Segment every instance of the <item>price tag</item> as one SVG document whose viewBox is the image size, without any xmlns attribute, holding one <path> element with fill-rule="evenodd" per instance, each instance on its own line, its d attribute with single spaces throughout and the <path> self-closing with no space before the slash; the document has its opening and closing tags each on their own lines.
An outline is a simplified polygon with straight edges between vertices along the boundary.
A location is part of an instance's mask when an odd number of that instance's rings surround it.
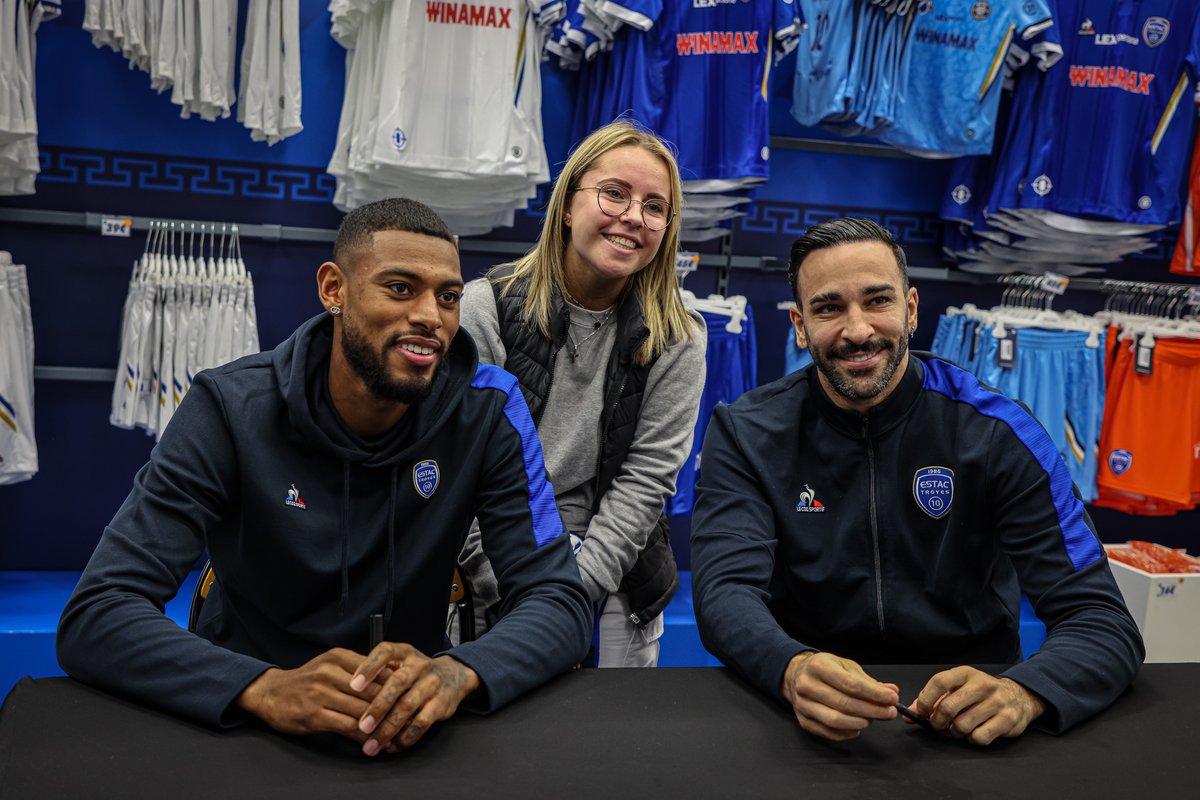
<svg viewBox="0 0 1200 800">
<path fill-rule="evenodd" d="M 999 367 L 1011 369 L 1016 366 L 1017 358 L 1017 345 L 1014 332 L 1014 336 L 1004 338 L 999 340 L 996 355 L 996 362 Z"/>
<path fill-rule="evenodd" d="M 699 254 L 693 252 L 683 251 L 677 252 L 675 265 L 677 271 L 694 271 L 698 266 L 699 258 Z"/>
<path fill-rule="evenodd" d="M 1138 341 L 1137 347 L 1135 351 L 1135 356 L 1134 371 L 1139 374 L 1148 375 L 1153 374 L 1155 340 L 1150 334 L 1144 334 Z"/>
<path fill-rule="evenodd" d="M 108 217 L 103 217 L 101 221 L 101 232 L 103 236 L 131 237 L 132 219 L 128 218 Z"/>
<path fill-rule="evenodd" d="M 1065 291 L 1069 283 L 1069 279 L 1065 276 L 1050 272 L 1046 272 L 1043 276 L 1039 285 L 1039 288 L 1044 291 L 1057 296 L 1061 296 Z"/>
</svg>

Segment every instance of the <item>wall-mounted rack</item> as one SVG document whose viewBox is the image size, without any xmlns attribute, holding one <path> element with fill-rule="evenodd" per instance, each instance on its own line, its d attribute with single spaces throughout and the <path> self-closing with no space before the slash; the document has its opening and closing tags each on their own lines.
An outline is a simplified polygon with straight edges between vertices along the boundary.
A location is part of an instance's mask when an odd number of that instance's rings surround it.
<svg viewBox="0 0 1200 800">
<path fill-rule="evenodd" d="M 132 230 L 149 232 L 152 222 L 165 222 L 186 230 L 194 226 L 236 225 L 240 237 L 273 241 L 332 243 L 336 237 L 336 229 L 249 223 L 224 223 L 207 220 L 165 220 L 161 218 L 129 215 L 0 207 L 0 221 L 22 224 L 61 226 L 101 230 L 105 220 L 127 219 Z M 732 254 L 730 237 L 725 237 L 721 253 L 699 255 L 699 266 L 717 270 L 716 292 L 727 295 L 731 271 L 747 269 L 771 272 L 786 272 L 789 264 L 784 259 L 761 256 L 740 256 Z M 881 145 L 774 137 L 771 145 L 786 148 L 910 158 L 908 154 L 885 145 Z M 909 276 L 915 281 L 945 282 L 972 285 L 996 284 L 998 277 L 970 273 L 943 267 L 909 266 Z M 36 366 L 34 372 L 35 379 L 60 381 L 113 382 L 116 370 L 57 366 Z M 526 253 L 533 245 L 529 242 L 463 238 L 458 243 L 463 253 L 514 256 Z M 1070 289 L 1102 292 L 1111 291 L 1111 279 L 1073 278 L 1070 282 Z"/>
</svg>

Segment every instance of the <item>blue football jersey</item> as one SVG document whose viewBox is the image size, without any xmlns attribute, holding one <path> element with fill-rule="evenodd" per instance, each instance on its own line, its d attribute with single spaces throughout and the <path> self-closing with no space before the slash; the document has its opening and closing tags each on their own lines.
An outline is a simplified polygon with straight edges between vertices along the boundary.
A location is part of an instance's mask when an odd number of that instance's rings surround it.
<svg viewBox="0 0 1200 800">
<path fill-rule="evenodd" d="M 692 188 L 724 189 L 760 183 L 768 177 L 769 142 L 768 119 L 768 81 L 773 63 L 794 46 L 803 21 L 801 7 L 793 0 L 762 0 L 750 4 L 739 0 L 696 0 L 690 3 L 663 3 L 659 0 L 607 0 L 604 11 L 620 16 L 614 7 L 623 6 L 629 14 L 650 19 L 654 25 L 647 31 L 629 30 L 617 39 L 628 38 L 630 44 L 623 52 L 624 62 L 613 67 L 629 91 L 620 93 L 622 109 L 677 146 L 682 179 L 710 183 Z"/>
<path fill-rule="evenodd" d="M 1025 209 L 1044 209 L 1071 215 L 1095 216 L 1138 225 L 1164 225 L 1180 219 L 1180 186 L 1187 169 L 1192 126 L 1190 89 L 1200 67 L 1200 3 L 1188 0 L 1056 0 L 1064 51 L 1064 61 L 1046 75 L 1047 84 L 1038 99 L 1036 130 L 1019 206 Z"/>
<path fill-rule="evenodd" d="M 1013 40 L 1030 41 L 1049 32 L 1054 23 L 1047 0 L 941 0 L 919 6 L 909 33 L 895 103 L 894 127 L 881 138 L 898 146 L 946 154 L 973 155 L 991 153 L 1005 61 Z"/>
<path fill-rule="evenodd" d="M 857 4 L 838 0 L 798 0 L 808 24 L 799 37 L 791 113 L 796 120 L 805 125 L 817 125 L 828 115 L 845 113 L 855 32 Z"/>
</svg>

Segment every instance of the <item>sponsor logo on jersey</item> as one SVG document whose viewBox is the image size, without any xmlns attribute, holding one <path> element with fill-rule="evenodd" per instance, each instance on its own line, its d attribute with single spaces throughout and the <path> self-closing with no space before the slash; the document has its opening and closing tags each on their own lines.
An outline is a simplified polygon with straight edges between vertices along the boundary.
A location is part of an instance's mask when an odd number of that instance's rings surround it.
<svg viewBox="0 0 1200 800">
<path fill-rule="evenodd" d="M 1150 84 L 1156 75 L 1135 70 L 1128 70 L 1123 67 L 1075 65 L 1069 66 L 1069 79 L 1072 87 L 1101 88 L 1113 88 L 1136 94 L 1150 95 Z"/>
<path fill-rule="evenodd" d="M 951 197 L 958 205 L 964 205 L 970 200 L 972 195 L 968 187 L 962 184 L 956 186 L 951 193 Z"/>
<path fill-rule="evenodd" d="M 1090 18 L 1085 18 L 1080 28 L 1077 33 L 1079 35 L 1085 35 L 1090 36 L 1095 33 L 1094 24 Z"/>
<path fill-rule="evenodd" d="M 1114 475 L 1120 475 L 1124 473 L 1131 467 L 1133 459 L 1133 455 L 1130 451 L 1122 449 L 1116 449 L 1110 452 L 1108 459 L 1108 464 Z"/>
<path fill-rule="evenodd" d="M 442 24 L 452 24 L 511 29 L 511 19 L 512 9 L 499 7 L 492 5 L 476 5 L 468 3 L 442 2 L 427 0 L 426 5 L 427 21 Z"/>
<path fill-rule="evenodd" d="M 917 470 L 914 474 L 913 489 L 914 499 L 924 512 L 935 519 L 940 519 L 950 510 L 953 501 L 954 487 L 954 472 L 949 468 L 937 466 L 928 466 Z"/>
<path fill-rule="evenodd" d="M 1035 179 L 1030 185 L 1034 192 L 1043 197 L 1047 195 L 1053 188 L 1053 184 L 1047 175 L 1043 174 Z"/>
<path fill-rule="evenodd" d="M 822 513 L 826 511 L 825 505 L 820 501 L 815 498 L 815 494 L 809 485 L 805 483 L 805 490 L 801 493 L 798 501 L 796 505 L 796 511 L 804 513 Z"/>
<path fill-rule="evenodd" d="M 392 142 L 397 152 L 403 151 L 406 147 L 408 142 L 408 138 L 405 132 L 400 128 L 398 127 L 394 129 L 392 136 Z"/>
<path fill-rule="evenodd" d="M 1135 46 L 1140 45 L 1140 39 L 1123 33 L 1113 34 L 1102 34 L 1096 33 L 1094 40 L 1094 44 L 1098 46 L 1113 46 L 1121 44 L 1127 44 Z"/>
<path fill-rule="evenodd" d="M 677 54 L 681 56 L 719 54 L 759 53 L 758 39 L 759 31 L 706 31 L 677 34 Z"/>
<path fill-rule="evenodd" d="M 916 31 L 916 39 L 920 42 L 959 49 L 967 51 L 975 51 L 979 37 L 960 33 L 943 31 L 919 27 Z"/>
<path fill-rule="evenodd" d="M 976 21 L 984 21 L 990 16 L 991 10 L 991 3 L 986 0 L 981 0 L 972 4 L 971 15 Z"/>
<path fill-rule="evenodd" d="M 301 498 L 299 493 L 294 484 L 291 484 L 285 500 L 285 505 L 304 510 L 306 509 L 306 504 Z"/>
<path fill-rule="evenodd" d="M 740 2 L 747 2 L 747 0 L 692 0 L 692 4 L 693 8 L 712 8 L 720 5 L 733 4 Z"/>
<path fill-rule="evenodd" d="M 440 482 L 440 471 L 436 461 L 427 459 L 419 462 L 413 467 L 413 482 L 415 490 L 425 499 L 429 499 L 435 492 Z"/>
<path fill-rule="evenodd" d="M 1153 48 L 1161 44 L 1167 38 L 1170 28 L 1170 22 L 1165 18 L 1156 16 L 1152 16 L 1147 19 L 1142 28 L 1142 36 L 1145 41 L 1147 46 Z"/>
</svg>

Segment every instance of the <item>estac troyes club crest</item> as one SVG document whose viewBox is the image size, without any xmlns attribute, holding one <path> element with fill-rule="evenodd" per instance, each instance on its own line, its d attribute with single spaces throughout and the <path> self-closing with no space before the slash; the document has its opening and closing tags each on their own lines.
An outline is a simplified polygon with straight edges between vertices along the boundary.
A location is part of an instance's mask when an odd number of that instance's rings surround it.
<svg viewBox="0 0 1200 800">
<path fill-rule="evenodd" d="M 954 473 L 949 467 L 929 466 L 917 470 L 914 475 L 913 490 L 914 499 L 924 512 L 936 519 L 942 518 L 950 509 L 953 501 L 954 487 Z"/>
<path fill-rule="evenodd" d="M 415 490 L 425 499 L 429 499 L 435 492 L 440 482 L 440 471 L 436 461 L 427 459 L 419 462 L 413 467 L 413 482 Z"/>
<path fill-rule="evenodd" d="M 1167 38 L 1170 28 L 1170 23 L 1166 18 L 1155 16 L 1150 16 L 1143 25 L 1142 34 L 1142 38 L 1147 46 L 1153 48 L 1159 46 Z"/>
<path fill-rule="evenodd" d="M 1114 475 L 1120 475 L 1126 472 L 1131 467 L 1133 459 L 1133 455 L 1130 451 L 1123 449 L 1115 449 L 1109 453 L 1108 462 L 1110 468 Z"/>
</svg>

